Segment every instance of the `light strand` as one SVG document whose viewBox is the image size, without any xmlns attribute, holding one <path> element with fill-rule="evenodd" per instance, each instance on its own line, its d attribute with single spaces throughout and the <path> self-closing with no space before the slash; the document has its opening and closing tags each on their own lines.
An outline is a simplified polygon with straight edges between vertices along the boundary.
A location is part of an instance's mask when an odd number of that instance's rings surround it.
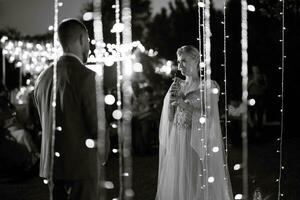
<svg viewBox="0 0 300 200">
<path fill-rule="evenodd" d="M 202 48 L 204 48 L 204 43 L 203 41 L 204 39 L 202 31 L 203 31 L 203 15 L 202 15 L 204 6 L 203 8 L 204 3 L 199 0 L 198 1 L 198 32 L 199 50 L 199 74 L 200 80 L 201 80 L 204 75 L 203 74 L 204 69 L 202 63 L 204 63 L 203 61 L 204 57 L 202 52 Z M 203 116 L 204 116 L 204 110 L 205 110 L 203 106 L 202 101 L 201 102 L 200 115 Z M 202 97 L 204 96 L 202 91 L 201 91 L 200 92 L 200 98 L 201 100 L 205 98 Z M 202 90 L 203 84 L 202 86 L 202 81 L 200 81 L 200 86 L 201 90 Z"/>
<path fill-rule="evenodd" d="M 204 88 L 204 96 L 205 116 L 206 120 L 205 127 L 205 133 L 207 133 L 210 129 L 210 123 L 211 115 L 211 43 L 210 39 L 211 39 L 210 18 L 210 0 L 205 0 L 204 19 L 204 35 L 205 47 L 204 45 L 205 53 L 205 66 L 204 71 L 205 69 Z M 208 148 L 208 134 L 205 134 L 206 147 L 205 166 L 206 172 L 204 178 L 205 176 L 205 183 L 208 187 L 205 187 L 205 194 L 204 192 L 205 199 L 208 199 L 209 192 L 207 191 L 209 190 L 208 183 L 208 175 L 210 174 L 208 166 L 209 153 Z"/>
<path fill-rule="evenodd" d="M 123 186 L 124 180 L 124 175 L 123 177 L 124 168 L 123 163 L 124 165 L 123 158 L 123 146 L 122 123 L 122 119 L 118 119 L 118 138 L 119 158 L 119 196 L 120 200 L 122 200 L 124 195 L 124 184 Z M 122 80 L 121 67 L 121 63 L 122 62 L 118 61 L 116 62 L 117 66 L 117 107 L 120 112 L 122 110 L 122 106 L 121 87 Z M 120 22 L 120 4 L 119 0 L 115 0 L 115 6 L 114 4 L 115 12 L 115 19 L 116 23 L 114 24 L 119 24 Z M 116 37 L 116 45 L 118 48 L 121 44 L 121 40 L 120 33 L 119 31 L 115 31 Z"/>
<path fill-rule="evenodd" d="M 280 129 L 279 154 L 280 158 L 279 159 L 279 169 L 278 188 L 278 200 L 280 200 L 283 194 L 282 195 L 281 188 L 282 173 L 283 167 L 283 152 L 282 154 L 283 148 L 283 143 L 284 123 L 284 82 L 285 62 L 285 0 L 280 0 L 282 4 L 282 28 L 281 51 L 281 125 Z"/>
<path fill-rule="evenodd" d="M 200 117 L 199 122 L 201 119 L 205 119 L 206 115 L 206 109 L 205 104 L 206 106 L 205 99 L 206 101 L 205 94 L 206 94 L 205 89 L 205 84 L 202 82 L 206 81 L 201 79 L 205 79 L 205 67 L 204 63 L 205 57 L 205 53 L 202 54 L 202 49 L 203 47 L 203 52 L 205 52 L 204 22 L 204 16 L 205 18 L 204 11 L 205 3 L 200 0 L 198 2 L 198 17 L 199 17 L 198 21 L 199 53 L 199 64 L 200 86 Z M 204 191 L 204 195 L 206 198 L 208 194 L 207 189 L 209 187 L 204 187 L 208 184 L 207 177 L 207 153 L 203 160 L 203 167 L 201 176 L 202 176 L 203 183 L 200 188 Z M 207 146 L 206 137 L 206 132 L 207 127 L 205 121 L 201 123 L 200 129 L 205 129 L 201 131 L 202 133 L 201 138 L 202 146 Z"/>
<path fill-rule="evenodd" d="M 203 147 L 207 146 L 207 136 L 206 131 L 209 131 L 207 130 L 206 109 L 206 101 L 205 80 L 205 76 L 206 78 L 205 71 L 205 57 L 206 59 L 205 50 L 206 46 L 205 45 L 205 31 L 204 27 L 205 27 L 204 21 L 205 15 L 204 16 L 205 3 L 200 0 L 198 2 L 198 17 L 199 17 L 198 21 L 199 53 L 199 65 L 200 87 L 200 117 L 199 121 L 201 126 L 200 127 L 202 135 L 201 136 L 201 142 Z M 208 185 L 208 181 L 207 168 L 208 168 L 207 161 L 207 153 L 206 151 L 206 155 L 203 160 L 203 168 L 201 174 L 203 182 L 201 186 L 201 188 L 204 192 L 204 197 L 207 198 L 208 196 L 208 187 L 204 187 Z"/>
<path fill-rule="evenodd" d="M 51 200 L 53 200 L 53 194 L 54 184 L 53 180 L 54 168 L 54 160 L 55 142 L 56 122 L 56 112 L 57 86 L 57 61 L 58 57 L 57 54 L 54 58 L 53 71 L 53 82 L 52 95 L 53 97 L 51 107 L 52 105 L 52 124 L 51 143 L 51 151 L 50 166 L 49 173 L 50 171 L 49 178 L 50 199 Z M 58 0 L 54 0 L 54 32 L 53 41 L 56 54 L 58 50 L 59 45 L 58 38 L 57 30 L 58 28 Z"/>
<path fill-rule="evenodd" d="M 204 89 L 204 85 L 202 80 L 205 76 L 205 66 L 203 66 L 204 61 L 203 61 L 205 57 L 203 53 L 205 48 L 204 43 L 204 13 L 203 15 L 204 11 L 205 3 L 200 0 L 198 0 L 198 30 L 199 50 L 199 66 L 200 88 L 200 119 L 205 119 L 205 98 L 204 99 L 205 94 Z M 204 185 L 207 185 L 207 177 L 206 173 L 207 165 L 204 165 L 207 163 L 205 157 L 203 161 L 204 163 L 203 168 L 201 174 L 203 182 L 203 184 L 200 188 L 204 190 L 204 195 L 207 195 L 207 191 L 204 187 Z M 205 131 L 207 130 L 204 130 L 204 135 L 202 132 L 201 138 L 202 146 L 206 146 L 206 140 L 205 135 L 206 137 Z M 201 125 L 200 128 L 201 129 L 205 128 L 205 124 L 204 124 L 200 122 Z M 203 51 L 202 50 L 203 47 Z"/>
<path fill-rule="evenodd" d="M 198 35 L 199 51 L 199 65 L 198 67 L 200 68 L 199 72 L 201 72 L 201 67 L 200 63 L 202 62 L 202 39 L 201 26 L 201 22 L 202 16 L 201 18 L 202 5 L 203 3 L 199 0 L 198 1 Z M 201 76 L 201 73 L 199 73 L 199 76 Z"/>
<path fill-rule="evenodd" d="M 226 22 L 226 0 L 224 0 L 224 7 L 223 20 L 223 24 L 224 32 L 223 30 L 224 36 L 223 40 L 224 42 L 224 48 L 223 52 L 224 58 L 224 96 L 224 120 L 225 138 L 225 164 L 228 171 L 228 108 L 227 89 L 227 56 L 226 52 L 227 48 L 227 41 Z"/>
<path fill-rule="evenodd" d="M 206 4 L 205 6 L 205 2 L 203 2 L 204 4 L 204 6 L 202 10 L 202 23 L 203 39 L 203 43 L 202 45 L 203 47 L 202 59 L 204 64 L 205 63 L 206 51 L 206 47 L 205 49 L 206 43 L 206 39 L 205 41 L 206 36 L 205 27 L 205 11 L 204 11 Z M 205 69 L 205 64 L 204 67 Z M 204 75 L 205 77 L 205 72 Z M 202 0 L 204 1 L 206 0 Z"/>
<path fill-rule="evenodd" d="M 247 90 L 248 84 L 248 26 L 247 5 L 247 0 L 241 0 L 241 13 L 242 17 L 241 22 L 241 38 L 242 64 L 241 68 L 242 82 L 242 104 L 243 104 L 245 108 L 245 112 L 243 112 L 242 117 L 242 153 L 243 173 L 243 199 L 247 200 L 248 198 L 248 142 L 247 123 L 248 115 L 247 117 L 248 96 L 248 88 Z"/>
<path fill-rule="evenodd" d="M 8 62 L 13 63 L 14 61 L 16 68 L 23 67 L 23 74 L 30 73 L 33 77 L 37 77 L 38 74 L 49 66 L 49 62 L 53 61 L 55 56 L 56 56 L 56 52 L 53 44 L 49 43 L 37 43 L 31 42 L 24 40 L 10 40 L 7 36 L 3 36 L 0 43 L 3 50 L 2 53 L 8 60 Z M 123 61 L 129 59 L 134 59 L 136 55 L 127 55 L 126 52 L 130 52 L 136 49 L 153 57 L 158 53 L 152 49 L 146 49 L 143 44 L 139 41 L 134 41 L 128 44 L 122 44 L 118 47 L 114 44 L 99 42 L 94 41 L 96 47 L 94 51 L 95 55 L 90 54 L 88 59 L 88 63 L 95 63 L 104 64 L 110 67 L 114 63 L 118 61 Z M 60 47 L 58 50 L 58 55 L 62 55 L 62 50 Z M 100 31 L 97 30 L 93 33 L 96 35 L 100 35 Z M 99 41 L 103 41 L 103 39 L 99 39 Z M 97 27 L 102 25 L 101 24 L 97 25 Z"/>
<path fill-rule="evenodd" d="M 124 199 L 127 200 L 133 199 L 134 195 L 134 192 L 132 188 L 132 163 L 131 150 L 132 142 L 131 144 L 132 138 L 132 126 L 131 128 L 132 111 L 131 113 L 132 107 L 131 102 L 132 96 L 131 81 L 130 77 L 132 72 L 132 59 L 126 59 L 123 63 L 123 83 L 122 87 L 123 95 L 123 115 L 124 113 L 123 122 L 123 128 L 122 126 L 124 138 L 123 142 L 124 142 L 123 148 L 124 166 L 124 174 L 127 174 L 127 176 L 124 176 Z M 131 0 L 122 0 L 122 21 L 124 24 L 124 29 L 122 33 L 123 35 L 123 44 L 128 45 L 132 43 L 132 39 L 131 18 L 132 20 L 131 11 Z M 124 53 L 127 57 L 131 55 L 131 50 L 126 50 L 128 51 Z"/>
<path fill-rule="evenodd" d="M 16 68 L 23 68 L 23 73 L 29 73 L 34 76 L 38 75 L 40 72 L 49 66 L 49 61 L 54 60 L 55 52 L 54 45 L 50 43 L 34 43 L 24 40 L 25 41 L 19 40 L 11 40 L 6 36 L 1 37 L 1 46 L 3 50 L 2 53 L 7 58 L 9 63 L 15 63 Z"/>
<path fill-rule="evenodd" d="M 109 150 L 106 147 L 106 133 L 106 126 L 105 109 L 103 85 L 103 74 L 104 76 L 103 67 L 103 63 L 96 63 L 98 69 L 100 73 L 97 74 L 100 76 L 95 76 L 95 82 L 97 109 L 97 117 L 98 121 L 97 128 L 98 128 L 97 133 L 97 149 L 100 162 L 98 178 L 100 184 L 99 199 L 104 200 L 106 199 L 105 180 L 105 167 L 103 166 L 105 163 L 105 155 L 107 155 Z M 102 51 L 103 36 L 102 17 L 101 7 L 102 9 L 102 0 L 93 0 L 93 12 L 94 20 L 93 22 L 94 36 L 96 43 L 95 47 L 98 51 Z"/>
</svg>

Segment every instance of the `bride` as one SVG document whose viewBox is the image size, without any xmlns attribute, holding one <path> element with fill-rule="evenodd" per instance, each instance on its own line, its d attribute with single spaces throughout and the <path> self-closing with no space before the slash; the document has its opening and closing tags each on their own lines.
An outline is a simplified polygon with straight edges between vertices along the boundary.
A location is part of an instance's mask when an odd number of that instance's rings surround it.
<svg viewBox="0 0 300 200">
<path fill-rule="evenodd" d="M 199 52 L 194 46 L 183 46 L 177 50 L 177 54 L 178 66 L 182 74 L 186 76 L 186 81 L 174 81 L 164 99 L 164 103 L 161 115 L 159 137 L 160 142 L 158 183 L 156 196 L 156 200 L 233 200 L 232 191 L 228 172 L 224 157 L 224 150 L 219 119 L 218 102 L 218 92 L 207 92 L 206 99 L 207 102 L 203 101 L 203 92 L 200 93 L 199 62 Z M 213 81 L 207 81 L 210 89 L 216 88 L 219 86 Z M 204 113 L 203 104 L 207 108 Z M 201 116 L 205 116 L 201 122 Z"/>
</svg>

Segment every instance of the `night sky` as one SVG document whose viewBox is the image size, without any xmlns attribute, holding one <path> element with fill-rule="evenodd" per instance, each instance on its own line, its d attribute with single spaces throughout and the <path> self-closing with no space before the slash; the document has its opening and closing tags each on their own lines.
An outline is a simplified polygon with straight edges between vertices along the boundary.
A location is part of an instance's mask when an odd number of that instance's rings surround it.
<svg viewBox="0 0 300 200">
<path fill-rule="evenodd" d="M 54 11 L 53 6 L 53 0 L 0 0 L 0 29 L 3 29 L 5 27 L 10 27 L 15 28 L 23 34 L 33 35 L 37 34 L 41 34 L 47 32 L 48 28 L 53 22 Z M 59 1 L 64 3 L 60 10 L 59 15 L 59 21 L 65 18 L 74 17 L 78 17 L 80 13 L 80 9 L 84 3 L 91 2 L 91 0 L 63 0 Z M 162 7 L 167 7 L 169 0 L 152 0 L 152 5 L 154 13 L 158 12 Z M 223 4 L 223 0 L 214 0 L 217 8 L 222 8 Z"/>
</svg>

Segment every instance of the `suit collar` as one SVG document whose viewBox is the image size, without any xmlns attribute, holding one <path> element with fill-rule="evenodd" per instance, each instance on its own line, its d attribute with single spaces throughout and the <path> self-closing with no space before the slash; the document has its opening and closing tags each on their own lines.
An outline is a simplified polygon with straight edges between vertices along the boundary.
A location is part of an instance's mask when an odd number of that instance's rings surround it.
<svg viewBox="0 0 300 200">
<path fill-rule="evenodd" d="M 61 58 L 64 57 L 72 57 L 76 59 L 83 65 L 84 65 L 84 64 L 80 58 L 76 55 L 72 53 L 64 53 L 61 57 Z"/>
</svg>

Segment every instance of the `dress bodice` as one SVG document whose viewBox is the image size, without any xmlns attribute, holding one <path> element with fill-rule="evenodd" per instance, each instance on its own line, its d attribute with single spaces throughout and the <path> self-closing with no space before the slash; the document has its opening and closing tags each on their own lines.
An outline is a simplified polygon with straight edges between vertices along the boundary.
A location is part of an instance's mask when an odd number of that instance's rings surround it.
<svg viewBox="0 0 300 200">
<path fill-rule="evenodd" d="M 193 112 L 196 112 L 200 110 L 196 107 L 198 107 L 200 103 L 199 95 L 199 91 L 197 90 L 190 92 L 183 96 L 185 102 L 186 100 L 187 102 L 190 107 L 189 109 L 178 106 L 176 109 L 174 120 L 174 124 L 177 126 L 186 128 L 190 128 L 192 123 L 192 116 Z"/>
<path fill-rule="evenodd" d="M 174 123 L 177 127 L 190 128 L 191 126 L 191 117 L 192 113 L 191 112 L 184 109 L 180 107 L 177 107 L 177 108 L 174 119 Z"/>
</svg>

